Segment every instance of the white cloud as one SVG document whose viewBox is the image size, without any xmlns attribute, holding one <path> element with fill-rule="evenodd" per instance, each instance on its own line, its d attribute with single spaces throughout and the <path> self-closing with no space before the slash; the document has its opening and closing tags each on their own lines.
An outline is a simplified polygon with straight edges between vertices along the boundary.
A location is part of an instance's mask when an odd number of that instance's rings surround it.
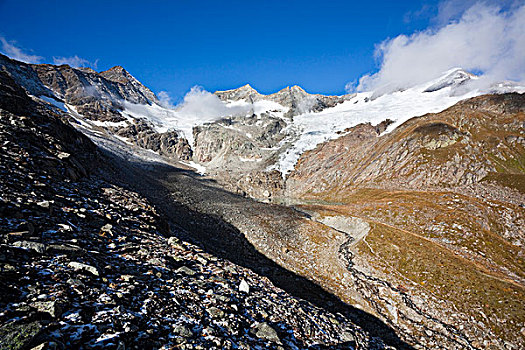
<svg viewBox="0 0 525 350">
<path fill-rule="evenodd" d="M 224 116 L 241 114 L 249 112 L 254 107 L 250 104 L 236 105 L 232 106 L 226 104 L 215 95 L 198 86 L 195 86 L 186 94 L 182 103 L 176 108 L 181 114 L 189 116 L 198 116 L 209 121 L 217 119 Z"/>
<path fill-rule="evenodd" d="M 452 20 L 462 8 L 457 1 L 448 1 L 443 3 L 438 20 L 449 22 L 434 29 L 430 29 L 407 36 L 401 35 L 383 42 L 376 47 L 376 54 L 382 63 L 380 69 L 376 74 L 362 76 L 356 89 L 360 91 L 379 90 L 386 92 L 407 88 L 436 78 L 449 69 L 456 67 L 482 74 L 480 81 L 486 84 L 502 80 L 525 81 L 525 1 L 515 2 L 508 10 L 478 2 L 463 11 L 458 20 Z"/>
<path fill-rule="evenodd" d="M 26 63 L 30 63 L 34 64 L 42 62 L 43 57 L 35 55 L 24 53 L 22 49 L 14 45 L 17 43 L 13 41 L 8 41 L 3 37 L 0 36 L 0 40 L 2 48 L 1 47 L 1 52 L 10 57 L 16 60 L 21 61 Z"/>
<path fill-rule="evenodd" d="M 159 101 L 161 105 L 162 106 L 166 108 L 174 108 L 174 103 L 173 105 L 172 99 L 166 91 L 160 91 L 157 95 Z"/>
<path fill-rule="evenodd" d="M 61 65 L 66 64 L 70 66 L 75 68 L 82 67 L 90 67 L 96 69 L 97 67 L 98 60 L 97 60 L 93 63 L 87 60 L 76 55 L 75 56 L 67 57 L 53 57 L 53 64 L 57 65 Z"/>
<path fill-rule="evenodd" d="M 462 14 L 473 6 L 480 2 L 480 0 L 446 0 L 440 2 L 437 6 L 438 13 L 432 20 L 439 25 L 448 25 L 451 21 L 461 19 Z"/>
</svg>

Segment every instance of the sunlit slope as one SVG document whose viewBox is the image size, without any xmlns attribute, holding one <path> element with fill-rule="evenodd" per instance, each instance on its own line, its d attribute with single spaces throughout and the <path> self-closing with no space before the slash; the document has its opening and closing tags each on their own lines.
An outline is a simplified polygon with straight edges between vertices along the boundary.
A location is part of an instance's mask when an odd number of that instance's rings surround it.
<svg viewBox="0 0 525 350">
<path fill-rule="evenodd" d="M 414 337 L 436 336 L 436 332 L 454 338 L 455 348 L 502 348 L 506 342 L 518 347 L 524 346 L 525 298 L 525 217 L 523 180 L 525 176 L 525 96 L 516 94 L 482 96 L 461 102 L 443 112 L 409 120 L 388 134 L 380 136 L 372 124 L 361 125 L 349 130 L 347 135 L 321 145 L 302 156 L 287 182 L 287 194 L 303 204 L 302 209 L 322 216 L 357 217 L 368 222 L 371 228 L 369 233 L 352 247 L 350 271 L 354 271 L 357 294 L 352 298 L 370 306 L 391 323 Z"/>
</svg>

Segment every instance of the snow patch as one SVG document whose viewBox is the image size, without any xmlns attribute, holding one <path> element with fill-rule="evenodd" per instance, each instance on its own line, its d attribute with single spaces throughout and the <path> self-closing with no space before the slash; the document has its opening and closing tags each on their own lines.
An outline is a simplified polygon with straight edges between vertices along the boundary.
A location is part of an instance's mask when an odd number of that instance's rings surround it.
<svg viewBox="0 0 525 350">
<path fill-rule="evenodd" d="M 203 166 L 192 161 L 179 161 L 181 164 L 194 168 L 197 173 L 201 175 L 205 175 L 206 171 L 206 167 Z"/>
<path fill-rule="evenodd" d="M 92 123 L 93 124 L 97 126 L 104 127 L 125 127 L 129 124 L 125 121 L 116 122 L 106 121 L 101 121 L 93 120 Z"/>
</svg>

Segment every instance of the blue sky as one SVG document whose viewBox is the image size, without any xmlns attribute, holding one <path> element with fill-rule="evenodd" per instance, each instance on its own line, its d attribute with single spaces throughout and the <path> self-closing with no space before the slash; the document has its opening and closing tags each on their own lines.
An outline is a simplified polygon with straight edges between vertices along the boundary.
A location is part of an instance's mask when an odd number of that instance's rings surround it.
<svg viewBox="0 0 525 350">
<path fill-rule="evenodd" d="M 121 65 L 155 92 L 166 91 L 177 101 L 194 85 L 199 85 L 210 91 L 233 88 L 249 83 L 263 93 L 270 93 L 296 83 L 312 93 L 343 94 L 348 82 L 356 81 L 365 74 L 377 72 L 380 62 L 373 57 L 376 45 L 390 38 L 438 27 L 463 11 L 466 3 L 470 5 L 475 1 L 429 1 L 425 0 L 403 1 L 283 1 L 158 1 L 41 1 L 0 0 L 0 37 L 10 45 L 15 46 L 27 54 L 41 57 L 40 62 L 60 62 L 61 57 L 75 57 L 96 64 L 96 70 L 104 70 L 116 65 Z"/>
</svg>

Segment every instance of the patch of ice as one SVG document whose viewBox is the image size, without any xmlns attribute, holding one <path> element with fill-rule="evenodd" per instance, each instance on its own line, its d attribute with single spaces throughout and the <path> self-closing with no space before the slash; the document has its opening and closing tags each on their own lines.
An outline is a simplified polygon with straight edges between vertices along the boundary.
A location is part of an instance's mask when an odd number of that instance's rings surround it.
<svg viewBox="0 0 525 350">
<path fill-rule="evenodd" d="M 100 336 L 95 340 L 95 344 L 99 343 L 103 343 L 109 340 L 113 339 L 117 337 L 122 333 L 120 332 L 116 332 L 118 333 L 108 334 L 104 334 Z"/>
<path fill-rule="evenodd" d="M 239 157 L 240 161 L 243 162 L 261 162 L 262 160 L 262 158 L 249 158 Z"/>
<path fill-rule="evenodd" d="M 116 138 L 121 141 L 130 145 L 132 145 L 132 141 L 131 143 L 128 138 L 117 135 L 112 135 Z"/>
<path fill-rule="evenodd" d="M 92 129 L 92 125 L 86 122 L 77 111 L 75 107 L 71 105 L 67 104 L 65 104 L 65 107 L 67 111 L 78 123 L 80 125 L 85 128 Z"/>
</svg>

